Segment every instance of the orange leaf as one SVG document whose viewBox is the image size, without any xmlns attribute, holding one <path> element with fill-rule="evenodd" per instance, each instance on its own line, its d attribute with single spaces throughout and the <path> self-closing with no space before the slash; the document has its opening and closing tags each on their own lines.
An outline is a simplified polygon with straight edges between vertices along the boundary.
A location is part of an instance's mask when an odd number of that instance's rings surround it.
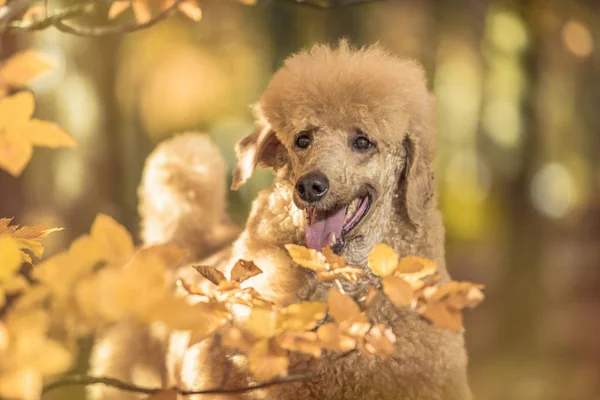
<svg viewBox="0 0 600 400">
<path fill-rule="evenodd" d="M 231 280 L 238 282 L 242 282 L 254 276 L 264 272 L 253 263 L 255 262 L 239 259 L 231 271 Z"/>
<path fill-rule="evenodd" d="M 384 277 L 392 274 L 396 268 L 398 263 L 398 257 L 394 250 L 389 246 L 383 243 L 379 243 L 374 246 L 368 257 L 368 266 L 375 275 Z"/>
<path fill-rule="evenodd" d="M 16 177 L 20 176 L 31 158 L 33 150 L 31 145 L 22 141 L 8 140 L 5 135 L 0 135 L 0 168 L 4 169 L 13 176 Z"/>
<path fill-rule="evenodd" d="M 313 329 L 319 321 L 325 317 L 327 307 L 327 303 L 317 302 L 303 302 L 292 304 L 280 311 L 280 315 L 278 321 L 278 325 L 281 330 L 304 331 Z"/>
<path fill-rule="evenodd" d="M 227 280 L 226 279 L 223 273 L 213 267 L 207 266 L 200 265 L 196 266 L 191 266 L 195 269 L 204 277 L 216 285 L 218 285 L 222 282 Z"/>
<path fill-rule="evenodd" d="M 120 15 L 131 6 L 131 1 L 127 0 L 117 0 L 112 3 L 109 9 L 108 15 L 108 19 L 111 20 L 116 18 Z"/>
<path fill-rule="evenodd" d="M 434 303 L 429 303 L 423 306 L 419 309 L 419 313 L 438 327 L 454 331 L 460 331 L 462 324 L 462 312 L 454 310 L 450 308 L 443 302 L 432 302 Z"/>
<path fill-rule="evenodd" d="M 143 24 L 148 22 L 152 19 L 150 8 L 146 0 L 131 0 L 131 6 L 133 10 L 135 19 L 138 24 Z"/>
<path fill-rule="evenodd" d="M 383 291 L 385 294 L 394 305 L 398 307 L 401 306 L 406 306 L 410 305 L 413 300 L 414 292 L 410 285 L 403 279 L 398 277 L 392 276 L 387 276 L 382 279 Z"/>
<path fill-rule="evenodd" d="M 337 322 L 352 321 L 361 317 L 361 311 L 358 305 L 350 296 L 342 294 L 340 291 L 334 288 L 330 288 L 328 294 L 328 299 L 329 313 Z"/>
<path fill-rule="evenodd" d="M 265 339 L 255 344 L 249 351 L 247 355 L 249 364 L 249 368 L 254 377 L 259 381 L 265 381 L 287 374 L 287 370 L 289 365 L 289 360 L 285 351 L 278 345 L 272 341 Z"/>
<path fill-rule="evenodd" d="M 305 268 L 310 269 L 317 272 L 327 270 L 327 262 L 325 256 L 318 251 L 301 246 L 290 244 L 285 245 L 285 246 L 290 256 L 294 262 Z"/>
<path fill-rule="evenodd" d="M 197 4 L 195 0 L 186 0 L 178 5 L 178 10 L 187 16 L 187 17 L 196 22 L 200 21 L 202 18 L 202 11 L 198 4 Z"/>
<path fill-rule="evenodd" d="M 5 82 L 12 86 L 21 87 L 26 85 L 43 73 L 52 68 L 52 64 L 43 60 L 39 53 L 32 50 L 25 50 L 17 53 L 8 59 L 0 71 L 0 74 Z"/>
<path fill-rule="evenodd" d="M 71 135 L 70 135 L 54 122 L 31 119 L 28 123 L 15 130 L 21 138 L 33 145 L 51 148 L 72 148 L 76 147 L 76 142 Z"/>
</svg>

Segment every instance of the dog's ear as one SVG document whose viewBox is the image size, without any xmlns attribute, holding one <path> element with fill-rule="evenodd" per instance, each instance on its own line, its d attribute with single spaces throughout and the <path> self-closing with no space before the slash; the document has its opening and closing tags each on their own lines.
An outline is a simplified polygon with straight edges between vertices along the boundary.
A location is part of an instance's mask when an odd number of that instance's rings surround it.
<svg viewBox="0 0 600 400">
<path fill-rule="evenodd" d="M 236 145 L 235 150 L 238 162 L 233 172 L 233 179 L 231 189 L 236 190 L 250 179 L 256 166 L 265 167 L 274 167 L 277 160 L 277 154 L 282 145 L 269 125 L 261 128 L 240 140 Z"/>
<path fill-rule="evenodd" d="M 405 162 L 400 182 L 402 195 L 407 215 L 411 223 L 416 226 L 421 225 L 423 219 L 427 209 L 427 204 L 434 196 L 435 189 L 434 176 L 427 156 L 424 154 L 419 142 L 419 138 L 408 135 L 403 142 L 403 147 L 405 155 Z"/>
</svg>

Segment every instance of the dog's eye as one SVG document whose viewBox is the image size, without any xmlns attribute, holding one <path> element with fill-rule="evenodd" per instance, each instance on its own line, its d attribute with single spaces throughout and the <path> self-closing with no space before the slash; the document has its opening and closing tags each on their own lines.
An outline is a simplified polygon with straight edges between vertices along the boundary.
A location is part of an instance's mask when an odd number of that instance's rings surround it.
<svg viewBox="0 0 600 400">
<path fill-rule="evenodd" d="M 353 142 L 353 147 L 359 150 L 366 150 L 372 147 L 373 143 L 363 136 L 358 136 Z"/>
<path fill-rule="evenodd" d="M 311 140 L 309 136 L 305 134 L 302 134 L 296 138 L 295 145 L 300 148 L 306 148 L 311 144 Z"/>
</svg>

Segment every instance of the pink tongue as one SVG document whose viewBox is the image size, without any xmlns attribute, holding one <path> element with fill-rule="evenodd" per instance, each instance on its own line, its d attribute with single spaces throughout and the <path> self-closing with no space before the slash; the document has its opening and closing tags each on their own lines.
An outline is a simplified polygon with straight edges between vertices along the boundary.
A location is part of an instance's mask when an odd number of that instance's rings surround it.
<svg viewBox="0 0 600 400">
<path fill-rule="evenodd" d="M 305 234 L 307 246 L 312 249 L 319 250 L 326 246 L 331 245 L 331 234 L 335 235 L 336 240 L 340 238 L 345 218 L 346 210 L 345 208 L 341 208 L 334 211 L 315 211 L 310 225 L 306 226 Z"/>
</svg>

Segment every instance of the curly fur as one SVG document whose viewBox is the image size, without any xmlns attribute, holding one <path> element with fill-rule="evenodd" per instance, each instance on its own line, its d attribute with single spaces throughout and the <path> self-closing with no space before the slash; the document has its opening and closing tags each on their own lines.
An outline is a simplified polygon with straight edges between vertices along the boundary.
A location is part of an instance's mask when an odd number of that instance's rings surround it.
<svg viewBox="0 0 600 400">
<path fill-rule="evenodd" d="M 416 255 L 435 260 L 444 279 L 448 279 L 444 257 L 444 229 L 437 209 L 433 174 L 430 166 L 436 151 L 433 97 L 428 93 L 423 69 L 415 62 L 396 58 L 377 46 L 356 50 L 343 41 L 337 48 L 318 46 L 290 57 L 272 79 L 257 106 L 259 128 L 237 144 L 239 163 L 234 173 L 233 187 L 237 188 L 250 178 L 255 166 L 272 167 L 277 178 L 272 187 L 261 192 L 255 200 L 245 229 L 232 245 L 208 259 L 227 273 L 237 258 L 253 259 L 265 272 L 246 281 L 281 305 L 306 299 L 323 300 L 329 285 L 318 281 L 306 270 L 294 266 L 283 246 L 288 243 L 304 244 L 305 215 L 303 210 L 306 206 L 294 191 L 294 184 L 301 175 L 317 169 L 329 177 L 330 190 L 319 206 L 325 208 L 348 203 L 367 190 L 373 197 L 371 209 L 358 226 L 347 235 L 342 253 L 350 264 L 366 269 L 368 253 L 377 242 L 386 242 L 401 256 Z M 411 312 L 394 308 L 383 296 L 378 296 L 369 308 L 369 316 L 374 321 L 391 326 L 398 339 L 393 356 L 383 360 L 354 353 L 340 359 L 330 354 L 317 361 L 297 356 L 291 369 L 311 368 L 319 374 L 312 380 L 284 385 L 230 398 L 307 399 L 358 399 L 467 400 L 471 398 L 466 376 L 467 358 L 462 334 L 436 328 Z M 243 386 L 250 381 L 242 361 L 228 356 L 211 339 L 189 347 L 185 333 L 174 333 L 166 338 L 161 383 L 168 386 L 175 385 L 188 389 Z M 360 153 L 352 149 L 348 141 L 359 128 L 376 144 L 376 150 Z M 166 191 L 178 196 L 180 187 L 160 185 L 151 189 L 147 180 L 141 189 L 147 199 Z M 193 169 L 180 162 L 173 176 L 176 181 L 190 182 L 194 191 Z M 297 133 L 311 131 L 312 143 L 309 149 L 298 151 L 294 144 Z M 219 226 L 220 217 L 207 224 L 203 221 L 210 209 L 191 211 L 190 216 L 202 226 Z M 146 230 L 153 218 L 158 228 L 163 215 L 155 215 L 152 207 L 147 204 L 143 207 Z M 357 297 L 363 295 L 372 278 L 368 277 L 346 290 Z M 166 146 L 164 157 L 177 160 L 181 153 L 173 147 Z M 183 267 L 177 274 L 190 279 L 196 276 Z M 96 374 L 108 371 L 101 361 L 94 366 Z M 111 354 L 115 358 L 130 358 L 129 371 L 135 360 L 126 354 Z M 183 227 L 188 237 L 199 226 Z M 212 204 L 219 214 L 223 214 L 221 205 Z M 194 154 L 190 146 L 182 154 Z M 181 229 L 176 221 L 174 230 Z"/>
</svg>

